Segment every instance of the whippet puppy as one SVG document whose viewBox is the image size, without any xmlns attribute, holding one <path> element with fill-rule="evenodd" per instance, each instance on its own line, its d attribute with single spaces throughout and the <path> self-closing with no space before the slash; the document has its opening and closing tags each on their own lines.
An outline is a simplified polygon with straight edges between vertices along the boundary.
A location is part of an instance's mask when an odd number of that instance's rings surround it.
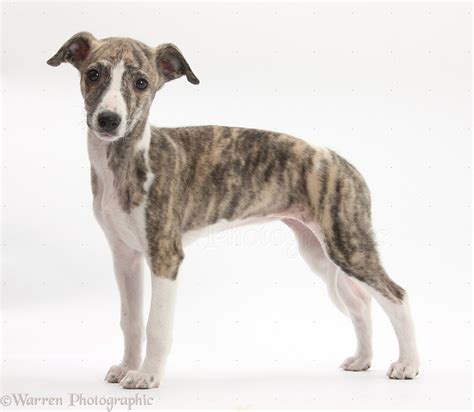
<svg viewBox="0 0 474 412">
<path fill-rule="evenodd" d="M 110 245 L 121 301 L 121 326 L 124 336 L 124 355 L 121 364 L 111 367 L 106 376 L 108 382 L 119 383 L 125 388 L 155 388 L 160 384 L 171 344 L 178 269 L 184 257 L 183 244 L 206 232 L 206 227 L 224 228 L 260 221 L 282 220 L 294 232 L 301 254 L 311 269 L 322 277 L 336 306 L 351 318 L 357 338 L 357 347 L 354 355 L 343 361 L 341 368 L 350 371 L 364 371 L 370 367 L 372 355 L 371 296 L 380 304 L 392 322 L 399 344 L 399 359 L 388 368 L 388 377 L 398 379 L 412 379 L 418 374 L 419 360 L 407 293 L 389 278 L 380 261 L 372 231 L 369 191 L 361 175 L 351 164 L 329 149 L 313 147 L 302 140 L 281 133 L 233 127 L 213 126 L 166 128 L 150 126 L 148 115 L 155 93 L 167 82 L 184 76 L 193 84 L 199 84 L 198 79 L 177 47 L 171 44 L 150 47 L 136 40 L 125 38 L 96 39 L 91 33 L 81 32 L 70 38 L 47 63 L 53 67 L 67 61 L 80 71 L 80 84 L 87 114 L 88 138 L 94 213 Z M 152 297 L 146 330 L 142 316 L 143 263 L 145 259 L 151 271 Z M 146 356 L 141 358 L 146 332 Z"/>
</svg>

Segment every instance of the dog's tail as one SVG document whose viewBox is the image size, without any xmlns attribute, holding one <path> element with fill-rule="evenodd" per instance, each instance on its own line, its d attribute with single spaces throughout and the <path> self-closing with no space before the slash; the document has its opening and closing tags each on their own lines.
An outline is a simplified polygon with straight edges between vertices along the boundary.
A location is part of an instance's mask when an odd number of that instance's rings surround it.
<svg viewBox="0 0 474 412">
<path fill-rule="evenodd" d="M 328 293 L 331 300 L 334 304 L 344 315 L 349 316 L 349 312 L 340 295 L 338 289 L 338 279 L 341 273 L 341 271 L 338 267 L 334 275 L 331 280 L 327 284 Z"/>
</svg>

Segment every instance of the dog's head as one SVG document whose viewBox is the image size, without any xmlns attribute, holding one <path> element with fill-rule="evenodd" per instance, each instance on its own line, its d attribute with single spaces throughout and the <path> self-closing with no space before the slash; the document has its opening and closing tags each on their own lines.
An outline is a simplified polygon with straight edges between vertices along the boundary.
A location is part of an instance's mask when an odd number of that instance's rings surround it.
<svg viewBox="0 0 474 412">
<path fill-rule="evenodd" d="M 98 40 L 90 33 L 82 32 L 71 37 L 47 63 L 52 66 L 57 66 L 64 62 L 70 63 L 79 70 L 81 78 L 81 91 L 84 98 L 87 115 L 87 125 L 100 138 L 110 141 L 118 139 L 131 131 L 140 120 L 146 117 L 156 92 L 167 82 L 185 75 L 188 81 L 197 85 L 199 81 L 177 47 L 171 44 L 165 44 L 152 48 L 138 41 L 126 38 L 109 38 Z"/>
</svg>

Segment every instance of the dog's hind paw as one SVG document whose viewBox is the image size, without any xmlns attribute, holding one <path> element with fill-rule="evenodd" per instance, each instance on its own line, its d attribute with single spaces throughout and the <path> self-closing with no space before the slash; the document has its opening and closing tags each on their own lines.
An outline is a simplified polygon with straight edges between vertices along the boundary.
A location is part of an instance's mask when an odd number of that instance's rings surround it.
<svg viewBox="0 0 474 412">
<path fill-rule="evenodd" d="M 119 383 L 124 377 L 130 369 L 128 367 L 120 365 L 115 365 L 111 366 L 105 378 L 105 380 L 109 383 Z"/>
<path fill-rule="evenodd" d="M 419 368 L 416 364 L 412 364 L 408 362 L 398 361 L 392 363 L 388 371 L 387 370 L 387 375 L 390 379 L 407 380 L 415 378 L 418 374 Z"/>
<path fill-rule="evenodd" d="M 348 371 L 365 371 L 369 369 L 371 365 L 371 359 L 368 357 L 359 356 L 361 357 L 348 357 L 340 366 L 343 370 Z"/>
<path fill-rule="evenodd" d="M 157 388 L 159 385 L 159 379 L 155 376 L 142 371 L 134 370 L 130 370 L 120 382 L 121 386 L 126 389 L 146 389 Z"/>
</svg>

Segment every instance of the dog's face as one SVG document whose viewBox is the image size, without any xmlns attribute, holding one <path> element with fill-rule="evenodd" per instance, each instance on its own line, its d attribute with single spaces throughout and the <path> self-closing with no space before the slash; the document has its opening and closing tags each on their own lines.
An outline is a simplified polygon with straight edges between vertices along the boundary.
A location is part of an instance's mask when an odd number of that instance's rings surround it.
<svg viewBox="0 0 474 412">
<path fill-rule="evenodd" d="M 156 92 L 166 82 L 185 75 L 191 83 L 198 85 L 199 81 L 176 46 L 167 44 L 152 48 L 138 41 L 126 38 L 110 38 L 98 40 L 88 32 L 81 32 L 69 39 L 47 63 L 53 67 L 68 61 L 79 70 L 81 78 L 81 91 L 84 98 L 87 115 L 87 125 L 99 138 L 110 141 L 116 140 L 130 133 L 140 120 L 146 118 Z"/>
</svg>

